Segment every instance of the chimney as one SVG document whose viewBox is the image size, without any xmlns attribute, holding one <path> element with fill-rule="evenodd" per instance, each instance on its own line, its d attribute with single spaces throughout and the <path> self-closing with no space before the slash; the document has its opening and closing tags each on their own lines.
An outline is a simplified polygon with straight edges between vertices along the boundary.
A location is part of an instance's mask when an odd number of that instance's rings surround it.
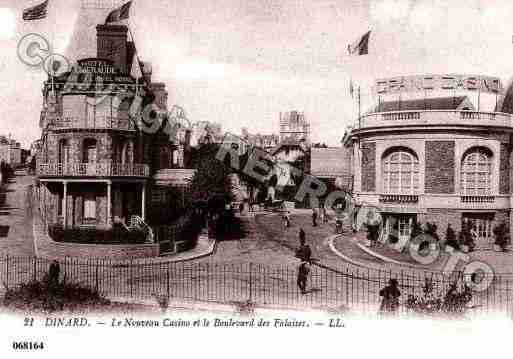
<svg viewBox="0 0 513 359">
<path fill-rule="evenodd" d="M 97 57 L 100 58 L 111 60 L 116 68 L 118 68 L 123 73 L 127 73 L 127 27 L 123 25 L 97 25 Z"/>
</svg>

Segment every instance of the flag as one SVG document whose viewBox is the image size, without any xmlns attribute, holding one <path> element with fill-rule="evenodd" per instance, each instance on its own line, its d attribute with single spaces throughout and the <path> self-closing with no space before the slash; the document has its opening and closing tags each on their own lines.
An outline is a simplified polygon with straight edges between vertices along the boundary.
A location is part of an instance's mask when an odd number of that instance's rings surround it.
<svg viewBox="0 0 513 359">
<path fill-rule="evenodd" d="M 368 46 L 370 35 L 372 30 L 370 30 L 352 44 L 348 44 L 348 51 L 349 55 L 359 56 L 360 55 L 364 55 L 368 54 Z"/>
<path fill-rule="evenodd" d="M 42 3 L 38 5 L 28 8 L 23 11 L 22 17 L 24 21 L 40 20 L 41 19 L 46 18 L 49 0 L 47 0 Z"/>
<path fill-rule="evenodd" d="M 116 22 L 130 18 L 129 17 L 129 13 L 132 2 L 131 0 L 120 7 L 110 12 L 106 19 L 105 24 Z"/>
</svg>

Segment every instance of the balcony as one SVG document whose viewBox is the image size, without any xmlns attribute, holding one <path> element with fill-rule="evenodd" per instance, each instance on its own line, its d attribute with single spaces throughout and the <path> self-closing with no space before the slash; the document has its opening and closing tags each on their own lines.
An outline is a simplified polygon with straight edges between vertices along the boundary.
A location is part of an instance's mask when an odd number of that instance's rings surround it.
<svg viewBox="0 0 513 359">
<path fill-rule="evenodd" d="M 400 194 L 381 194 L 379 197 L 379 202 L 382 203 L 389 204 L 393 203 L 400 204 L 407 204 L 418 203 L 419 199 L 419 195 L 410 194 L 412 195 Z"/>
<path fill-rule="evenodd" d="M 57 177 L 61 176 L 66 177 L 98 177 L 149 177 L 149 166 L 146 164 L 127 164 L 108 162 L 98 162 L 96 163 L 42 163 L 37 165 L 37 175 L 40 177 Z"/>
<path fill-rule="evenodd" d="M 162 169 L 158 171 L 153 175 L 153 179 L 155 180 L 155 184 L 160 185 L 168 185 L 181 186 L 188 187 L 196 171 L 195 169 L 188 169 L 178 168 L 176 169 Z"/>
<path fill-rule="evenodd" d="M 66 117 L 57 117 L 49 120 L 50 125 L 50 129 L 54 130 L 69 129 L 108 129 L 132 131 L 138 130 L 136 124 L 127 118 L 123 118 L 107 116 L 98 117 L 92 118 L 64 116 Z"/>
<path fill-rule="evenodd" d="M 461 195 L 460 198 L 461 203 L 494 203 L 495 201 L 495 196 L 487 195 Z"/>
<path fill-rule="evenodd" d="M 382 128 L 400 126 L 432 126 L 436 125 L 443 126 L 459 126 L 463 125 L 470 126 L 484 126 L 513 128 L 513 122 L 510 114 L 505 113 L 445 110 L 427 110 L 423 111 L 401 111 L 374 113 L 363 115 L 359 122 L 360 129 L 371 128 Z"/>
</svg>

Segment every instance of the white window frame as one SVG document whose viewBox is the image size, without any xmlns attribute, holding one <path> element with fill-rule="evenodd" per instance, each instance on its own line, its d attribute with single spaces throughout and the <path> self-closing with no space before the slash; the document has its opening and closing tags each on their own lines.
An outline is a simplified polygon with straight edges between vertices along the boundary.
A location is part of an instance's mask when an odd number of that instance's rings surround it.
<svg viewBox="0 0 513 359">
<path fill-rule="evenodd" d="M 413 154 L 407 151 L 401 150 L 392 151 L 383 158 L 382 163 L 383 189 L 384 193 L 395 194 L 414 194 L 418 193 L 420 184 L 420 166 L 418 158 Z M 390 161 L 394 155 L 399 155 L 398 168 L 398 191 L 391 191 L 391 186 L 392 172 L 391 167 L 395 162 Z M 406 171 L 408 165 L 410 166 L 409 170 L 410 174 L 409 186 L 404 188 L 403 187 L 403 175 Z M 409 160 L 403 162 L 402 157 L 404 156 L 408 156 Z"/>
<path fill-rule="evenodd" d="M 460 178 L 460 184 L 461 194 L 473 196 L 478 195 L 492 195 L 492 170 L 493 160 L 492 155 L 487 154 L 485 150 L 476 148 L 465 153 L 461 161 Z M 479 177 L 484 174 L 484 187 L 479 187 L 480 182 Z M 477 156 L 476 160 L 469 164 L 467 162 L 471 156 Z M 468 173 L 473 177 L 470 183 L 468 180 Z M 469 167 L 473 167 L 473 171 L 467 171 Z M 484 166 L 487 170 L 480 170 Z M 478 193 L 482 189 L 484 193 Z M 471 189 L 468 185 L 472 185 Z"/>
</svg>

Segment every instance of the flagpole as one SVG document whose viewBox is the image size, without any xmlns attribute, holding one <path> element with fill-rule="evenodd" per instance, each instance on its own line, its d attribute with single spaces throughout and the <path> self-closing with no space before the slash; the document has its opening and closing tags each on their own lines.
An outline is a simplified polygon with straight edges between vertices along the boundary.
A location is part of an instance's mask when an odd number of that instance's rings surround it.
<svg viewBox="0 0 513 359">
<path fill-rule="evenodd" d="M 478 86 L 478 112 L 480 112 L 480 106 L 481 84 L 481 77 L 479 77 Z"/>
<path fill-rule="evenodd" d="M 144 77 L 143 68 L 142 69 L 140 58 L 139 58 L 136 44 L 135 37 L 134 37 L 130 27 L 129 23 L 127 23 L 127 27 L 131 38 L 134 45 L 135 56 L 139 67 L 140 68 L 141 76 L 144 82 L 146 82 Z M 136 95 L 137 97 L 138 84 L 137 82 L 136 85 Z"/>
<path fill-rule="evenodd" d="M 360 84 L 358 87 L 357 101 L 358 99 L 358 117 L 359 129 L 361 129 L 361 101 Z"/>
</svg>

